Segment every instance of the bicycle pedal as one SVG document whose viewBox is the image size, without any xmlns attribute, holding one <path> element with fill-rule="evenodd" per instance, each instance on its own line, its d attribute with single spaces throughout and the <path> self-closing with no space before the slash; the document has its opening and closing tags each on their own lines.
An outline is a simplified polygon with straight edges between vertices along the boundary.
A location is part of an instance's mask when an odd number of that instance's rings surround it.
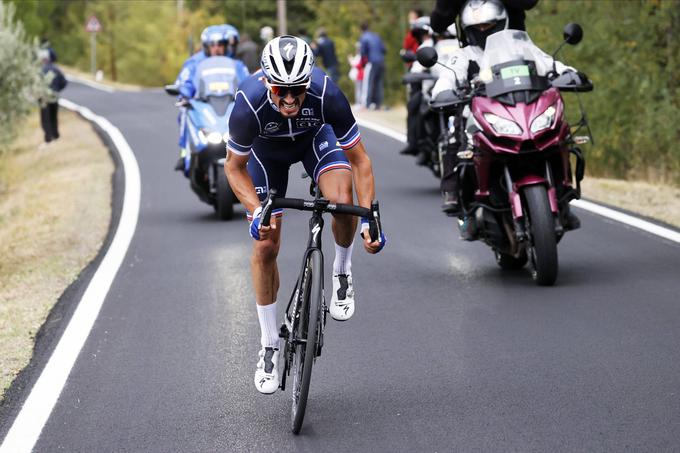
<svg viewBox="0 0 680 453">
<path fill-rule="evenodd" d="M 286 339 L 289 337 L 289 331 L 287 326 L 285 323 L 281 325 L 278 336 L 281 338 Z"/>
</svg>

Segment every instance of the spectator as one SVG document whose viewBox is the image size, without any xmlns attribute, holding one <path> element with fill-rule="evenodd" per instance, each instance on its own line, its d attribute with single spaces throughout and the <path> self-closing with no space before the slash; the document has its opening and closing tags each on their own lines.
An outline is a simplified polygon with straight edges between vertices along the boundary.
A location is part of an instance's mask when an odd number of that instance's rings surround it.
<svg viewBox="0 0 680 453">
<path fill-rule="evenodd" d="M 52 63 L 56 63 L 57 59 L 57 58 L 56 54 L 49 41 L 46 37 L 42 37 L 41 40 L 40 44 L 40 48 L 48 51 L 50 60 Z"/>
<path fill-rule="evenodd" d="M 412 32 L 412 27 L 415 22 L 418 18 L 423 16 L 423 12 L 422 9 L 413 9 L 408 12 L 409 29 L 404 38 L 402 48 L 404 52 L 410 51 L 415 53 L 420 45 L 418 41 L 414 36 Z M 407 67 L 410 68 L 413 63 L 407 63 Z"/>
<path fill-rule="evenodd" d="M 241 41 L 238 46 L 237 56 L 236 58 L 244 62 L 248 70 L 251 74 L 257 71 L 260 67 L 260 52 L 256 43 L 252 40 L 248 34 L 245 33 L 241 35 Z"/>
<path fill-rule="evenodd" d="M 41 125 L 44 132 L 44 138 L 45 142 L 44 146 L 59 138 L 58 125 L 58 97 L 57 93 L 63 90 L 66 86 L 67 82 L 63 74 L 56 65 L 52 63 L 50 53 L 48 49 L 40 49 L 38 55 L 42 63 L 42 74 L 49 82 L 50 96 L 46 99 L 41 99 Z"/>
<path fill-rule="evenodd" d="M 360 39 L 362 59 L 366 61 L 363 88 L 363 93 L 366 99 L 365 104 L 369 109 L 379 109 L 383 101 L 383 90 L 385 66 L 385 56 L 386 50 L 382 39 L 375 33 L 369 30 L 369 24 L 365 22 L 361 24 L 362 35 Z"/>
<path fill-rule="evenodd" d="M 337 83 L 339 78 L 338 65 L 334 42 L 327 35 L 325 28 L 319 28 L 316 33 L 317 35 L 317 40 L 312 46 L 316 58 L 320 57 L 323 63 L 323 66 L 326 72 L 333 81 Z"/>
<path fill-rule="evenodd" d="M 274 38 L 274 31 L 272 27 L 270 26 L 263 26 L 260 30 L 260 39 L 262 43 L 263 46 Z"/>
<path fill-rule="evenodd" d="M 361 46 L 359 42 L 355 42 L 355 55 L 348 55 L 348 61 L 350 65 L 350 70 L 348 75 L 354 84 L 355 88 L 354 99 L 354 107 L 361 107 L 363 97 L 362 92 L 362 88 L 364 76 L 364 70 L 360 50 Z"/>
<path fill-rule="evenodd" d="M 311 46 L 312 42 L 312 40 L 307 34 L 307 32 L 305 28 L 299 28 L 298 31 L 297 36 L 302 39 L 308 44 Z"/>
</svg>

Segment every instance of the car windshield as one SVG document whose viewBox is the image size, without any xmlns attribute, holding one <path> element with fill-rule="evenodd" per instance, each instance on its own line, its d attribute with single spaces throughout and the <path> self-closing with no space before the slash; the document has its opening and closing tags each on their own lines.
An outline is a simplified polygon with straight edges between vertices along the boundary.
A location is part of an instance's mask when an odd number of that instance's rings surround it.
<svg viewBox="0 0 680 453">
<path fill-rule="evenodd" d="M 480 61 L 480 79 L 486 84 L 486 96 L 497 98 L 504 97 L 501 101 L 505 100 L 512 104 L 516 102 L 531 102 L 538 93 L 548 89 L 550 85 L 546 76 L 552 68 L 553 59 L 534 44 L 526 32 L 515 30 L 504 30 L 488 37 L 486 42 L 485 51 Z M 518 92 L 523 92 L 513 96 L 506 96 Z"/>
</svg>

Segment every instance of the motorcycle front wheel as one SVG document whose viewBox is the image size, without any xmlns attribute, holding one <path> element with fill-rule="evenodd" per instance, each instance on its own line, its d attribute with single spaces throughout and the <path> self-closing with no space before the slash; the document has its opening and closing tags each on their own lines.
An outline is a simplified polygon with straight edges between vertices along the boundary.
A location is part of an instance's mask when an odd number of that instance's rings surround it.
<svg viewBox="0 0 680 453">
<path fill-rule="evenodd" d="M 234 195 L 228 182 L 222 166 L 218 165 L 215 168 L 216 178 L 215 210 L 218 218 L 221 220 L 232 220 L 234 213 Z"/>
<path fill-rule="evenodd" d="M 558 269 L 557 240 L 555 230 L 554 217 L 551 210 L 547 192 L 545 187 L 541 185 L 533 185 L 525 188 L 524 193 L 527 211 L 527 229 L 530 235 L 530 244 L 529 255 L 532 266 L 532 278 L 539 286 L 552 286 L 557 279 Z"/>
</svg>

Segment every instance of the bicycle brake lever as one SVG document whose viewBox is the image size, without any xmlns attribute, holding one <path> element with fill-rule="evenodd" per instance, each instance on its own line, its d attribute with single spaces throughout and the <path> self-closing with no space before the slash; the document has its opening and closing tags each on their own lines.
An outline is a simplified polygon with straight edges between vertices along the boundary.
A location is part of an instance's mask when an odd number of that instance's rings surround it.
<svg viewBox="0 0 680 453">
<path fill-rule="evenodd" d="M 371 211 L 373 219 L 369 219 L 369 234 L 372 242 L 380 240 L 381 236 L 381 226 L 379 208 L 379 204 L 376 200 L 371 205 Z"/>
<path fill-rule="evenodd" d="M 270 189 L 267 198 L 264 203 L 262 212 L 261 217 L 261 221 L 260 225 L 265 226 L 270 226 L 270 221 L 273 205 L 274 200 L 276 196 L 276 189 Z"/>
</svg>

